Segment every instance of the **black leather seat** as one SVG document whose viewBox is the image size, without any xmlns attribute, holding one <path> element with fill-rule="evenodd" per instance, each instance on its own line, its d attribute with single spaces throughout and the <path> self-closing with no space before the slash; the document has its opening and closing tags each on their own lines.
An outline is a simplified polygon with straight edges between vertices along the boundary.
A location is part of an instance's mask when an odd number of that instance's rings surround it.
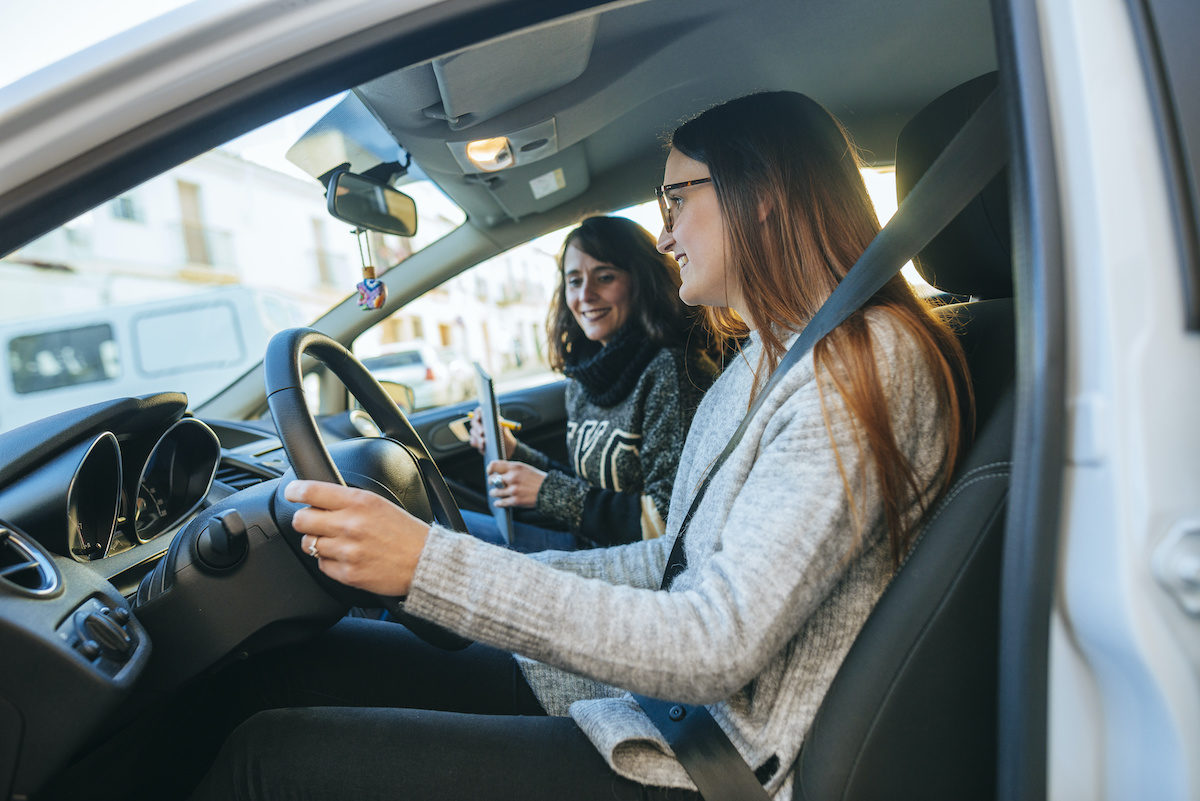
<svg viewBox="0 0 1200 801">
<path fill-rule="evenodd" d="M 925 279 L 945 292 L 970 296 L 972 301 L 943 307 L 959 329 L 976 391 L 977 435 L 948 492 L 931 513 L 912 552 L 870 616 L 833 683 L 815 719 L 799 757 L 795 798 L 807 801 L 977 800 L 995 798 L 996 724 L 1000 565 L 1008 490 L 1013 418 L 1014 332 L 1006 175 L 1002 174 L 921 253 L 916 265 Z M 897 143 L 897 182 L 900 195 L 907 191 L 997 83 L 994 73 L 957 87 L 931 103 L 905 127 Z"/>
</svg>

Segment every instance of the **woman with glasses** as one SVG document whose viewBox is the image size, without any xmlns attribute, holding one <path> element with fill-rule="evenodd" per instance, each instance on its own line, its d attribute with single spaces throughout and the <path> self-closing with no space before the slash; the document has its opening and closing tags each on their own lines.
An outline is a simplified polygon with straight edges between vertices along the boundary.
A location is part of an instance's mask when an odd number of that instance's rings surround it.
<svg viewBox="0 0 1200 801">
<path fill-rule="evenodd" d="M 321 571 L 334 578 L 385 595 L 406 595 L 406 610 L 478 641 L 460 653 L 444 654 L 363 621 L 344 621 L 314 646 L 285 653 L 283 665 L 300 666 L 314 647 L 379 671 L 380 687 L 346 686 L 336 670 L 294 669 L 288 681 L 309 691 L 290 700 L 342 706 L 277 710 L 254 716 L 229 740 L 198 797 L 300 797 L 545 798 L 696 798 L 693 783 L 631 693 L 705 706 L 769 796 L 790 799 L 793 766 L 812 717 L 863 622 L 912 542 L 915 526 L 946 485 L 969 428 L 972 407 L 963 356 L 953 336 L 897 276 L 766 390 L 764 385 L 786 349 L 879 230 L 853 150 L 837 120 L 805 95 L 777 92 L 748 96 L 708 110 L 675 131 L 660 190 L 664 228 L 657 245 L 680 264 L 684 302 L 708 306 L 715 331 L 748 340 L 702 401 L 681 456 L 664 537 L 607 549 L 523 556 L 420 521 L 375 495 L 339 486 L 297 480 L 285 490 L 290 500 L 311 505 L 294 518 L 305 547 L 319 551 Z M 765 392 L 757 412 L 727 459 L 714 466 L 752 401 Z M 693 497 L 707 476 L 707 490 L 693 510 Z M 371 763 L 350 757 L 368 750 Z"/>
<path fill-rule="evenodd" d="M 679 299 L 679 269 L 675 261 L 656 250 L 654 236 L 626 217 L 589 217 L 567 235 L 559 259 L 559 281 L 547 322 L 550 364 L 571 380 L 566 391 L 568 464 L 562 464 L 517 440 L 510 430 L 503 428 L 505 459 L 487 465 L 491 493 L 497 506 L 519 511 L 510 532 L 509 548 L 524 552 L 609 546 L 653 538 L 662 535 L 676 469 L 691 417 L 716 372 L 716 363 L 704 347 L 707 337 L 694 329 L 694 313 Z M 469 532 L 490 542 L 504 544 L 492 516 L 463 510 Z M 471 427 L 471 444 L 483 454 L 487 441 L 478 414 Z"/>
</svg>

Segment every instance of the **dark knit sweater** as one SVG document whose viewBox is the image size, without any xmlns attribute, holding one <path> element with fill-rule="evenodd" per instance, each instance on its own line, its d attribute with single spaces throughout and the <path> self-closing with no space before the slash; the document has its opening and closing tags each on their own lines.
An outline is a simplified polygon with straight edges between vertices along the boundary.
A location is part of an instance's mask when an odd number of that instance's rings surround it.
<svg viewBox="0 0 1200 801">
<path fill-rule="evenodd" d="M 637 541 L 661 533 L 671 495 L 674 477 L 691 418 L 713 376 L 710 370 L 686 365 L 683 350 L 662 347 L 639 372 L 626 395 L 610 405 L 596 403 L 612 400 L 603 393 L 589 392 L 579 380 L 572 380 L 566 389 L 568 465 L 555 462 L 539 452 L 520 443 L 512 457 L 548 472 L 536 499 L 536 511 L 577 533 L 590 545 L 605 546 Z"/>
</svg>

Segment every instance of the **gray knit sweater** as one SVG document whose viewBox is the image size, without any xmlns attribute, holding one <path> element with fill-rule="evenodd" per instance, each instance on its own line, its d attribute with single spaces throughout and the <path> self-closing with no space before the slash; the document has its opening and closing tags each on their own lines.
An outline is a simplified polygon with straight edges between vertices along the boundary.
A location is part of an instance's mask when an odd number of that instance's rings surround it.
<svg viewBox="0 0 1200 801">
<path fill-rule="evenodd" d="M 877 486 L 856 443 L 856 429 L 827 377 L 821 402 L 810 353 L 770 394 L 738 446 L 715 477 L 686 536 L 687 567 L 667 592 L 658 591 L 666 559 L 696 487 L 746 411 L 760 344 L 753 336 L 742 358 L 732 362 L 698 408 L 681 460 L 664 538 L 607 549 L 526 556 L 433 526 L 417 567 L 407 605 L 409 611 L 484 642 L 521 654 L 525 676 L 549 714 L 570 714 L 616 772 L 647 785 L 694 787 L 640 707 L 618 687 L 665 699 L 705 704 L 752 768 L 777 764 L 765 786 L 773 794 L 790 793 L 793 762 L 830 681 L 891 575 Z M 870 328 L 898 443 L 929 487 L 940 471 L 943 448 L 933 381 L 913 342 L 882 312 L 873 312 Z M 852 509 L 825 422 L 827 417 L 857 511 Z M 865 536 L 857 538 L 855 518 L 865 521 Z"/>
</svg>

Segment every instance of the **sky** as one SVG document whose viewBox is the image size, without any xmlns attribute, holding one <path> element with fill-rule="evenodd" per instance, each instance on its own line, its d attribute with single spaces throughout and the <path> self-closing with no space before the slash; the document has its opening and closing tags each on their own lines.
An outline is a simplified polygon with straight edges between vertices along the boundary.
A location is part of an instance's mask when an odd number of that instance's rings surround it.
<svg viewBox="0 0 1200 801">
<path fill-rule="evenodd" d="M 0 50 L 0 88 L 28 74 L 131 27 L 185 4 L 187 0 L 37 0 L 0 0 L 0 29 L 6 33 L 4 45 Z"/>
</svg>

